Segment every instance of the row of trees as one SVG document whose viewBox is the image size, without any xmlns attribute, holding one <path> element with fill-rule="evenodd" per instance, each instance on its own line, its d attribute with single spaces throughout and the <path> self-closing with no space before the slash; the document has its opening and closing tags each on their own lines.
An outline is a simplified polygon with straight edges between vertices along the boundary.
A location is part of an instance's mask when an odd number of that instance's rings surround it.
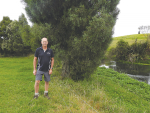
<svg viewBox="0 0 150 113">
<path fill-rule="evenodd" d="M 112 39 L 113 32 L 113 28 L 115 24 L 117 16 L 120 10 L 116 7 L 120 0 L 22 0 L 25 4 L 25 9 L 30 19 L 34 24 L 27 33 L 22 27 L 19 27 L 20 31 L 26 32 L 26 34 L 21 38 L 23 43 L 26 46 L 30 47 L 32 51 L 39 46 L 41 37 L 47 37 L 49 41 L 49 47 L 51 47 L 56 55 L 61 59 L 62 63 L 62 77 L 70 77 L 75 80 L 87 78 L 93 73 L 100 64 L 102 58 L 104 53 Z M 25 44 L 30 44 L 28 45 Z"/>
<path fill-rule="evenodd" d="M 118 61 L 126 61 L 134 63 L 132 62 L 138 62 L 143 60 L 147 58 L 147 55 L 150 55 L 150 45 L 148 41 L 147 39 L 147 41 L 143 43 L 135 41 L 132 45 L 129 45 L 128 42 L 125 41 L 121 39 L 121 40 L 118 41 L 116 47 L 117 48 L 112 48 L 110 54 L 109 52 L 110 56 L 115 56 L 115 60 Z"/>
<path fill-rule="evenodd" d="M 29 26 L 25 17 L 23 13 L 21 16 L 20 15 L 18 22 L 17 20 L 11 21 L 9 17 L 3 17 L 3 19 L 0 23 L 0 53 L 6 56 L 11 55 L 11 56 L 14 55 L 25 55 L 29 53 L 30 51 L 31 53 L 31 49 L 30 40 L 32 35 L 31 34 L 30 26 Z"/>
<path fill-rule="evenodd" d="M 22 56 L 27 55 L 34 52 L 37 47 L 41 46 L 41 42 L 40 42 L 42 37 L 48 37 L 50 40 L 49 35 L 50 35 L 48 30 L 50 26 L 46 25 L 38 25 L 35 23 L 31 28 L 30 24 L 29 26 L 26 18 L 23 13 L 20 17 L 19 15 L 18 21 L 16 20 L 9 20 L 11 19 L 7 16 L 2 18 L 4 19 L 0 22 L 0 54 L 4 56 Z M 51 42 L 48 46 L 50 47 L 51 46 Z"/>
<path fill-rule="evenodd" d="M 139 34 L 143 34 L 145 37 L 150 38 L 150 26 L 142 26 L 138 27 L 139 31 Z"/>
</svg>

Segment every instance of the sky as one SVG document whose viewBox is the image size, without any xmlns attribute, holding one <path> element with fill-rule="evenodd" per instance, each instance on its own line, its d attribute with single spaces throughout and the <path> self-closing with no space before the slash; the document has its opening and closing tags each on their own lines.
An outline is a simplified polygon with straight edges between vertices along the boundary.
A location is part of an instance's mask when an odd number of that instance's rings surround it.
<svg viewBox="0 0 150 113">
<path fill-rule="evenodd" d="M 138 27 L 144 25 L 142 26 L 146 26 L 150 25 L 150 0 L 120 0 L 120 2 L 117 7 L 120 9 L 120 13 L 119 13 L 117 21 L 115 27 L 114 25 L 115 31 L 114 29 L 115 33 L 113 36 L 114 36 L 114 37 L 127 35 L 138 34 Z"/>
<path fill-rule="evenodd" d="M 0 5 L 1 3 L 0 10 L 0 21 L 2 21 L 3 17 L 3 16 L 7 16 L 12 20 L 18 20 L 22 13 L 26 15 L 25 16 L 27 19 L 29 25 L 33 25 L 32 24 L 29 20 L 29 18 L 28 18 L 24 8 L 25 8 L 25 6 L 23 2 L 20 1 L 22 0 L 0 0 Z"/>
<path fill-rule="evenodd" d="M 150 8 L 149 3 L 150 5 L 150 0 L 120 0 L 120 2 L 117 7 L 120 9 L 120 14 L 119 12 L 118 18 L 114 27 L 114 33 L 113 37 L 115 37 L 127 35 L 138 34 L 138 27 L 144 25 L 142 26 L 146 26 L 150 25 Z M 22 0 L 15 0 L 15 3 L 14 0 L 0 0 L 1 7 L 0 8 L 0 22 L 3 18 L 3 16 L 7 16 L 12 20 L 18 20 L 19 17 L 22 13 L 25 14 L 26 17 L 28 21 L 29 25 L 33 25 L 32 24 L 29 20 L 26 13 L 24 7 L 26 6 L 20 1 Z"/>
</svg>

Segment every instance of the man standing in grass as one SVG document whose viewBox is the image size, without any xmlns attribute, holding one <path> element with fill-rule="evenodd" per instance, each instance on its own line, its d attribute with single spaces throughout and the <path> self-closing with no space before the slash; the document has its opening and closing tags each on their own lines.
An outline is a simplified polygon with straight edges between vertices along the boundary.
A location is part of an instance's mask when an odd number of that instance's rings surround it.
<svg viewBox="0 0 150 113">
<path fill-rule="evenodd" d="M 39 95 L 38 91 L 39 89 L 39 84 L 41 80 L 42 82 L 42 77 L 44 73 L 45 87 L 44 96 L 49 99 L 51 98 L 48 95 L 48 90 L 50 78 L 50 76 L 52 73 L 52 71 L 54 63 L 54 55 L 52 49 L 48 48 L 47 49 L 48 42 L 47 38 L 42 38 L 41 43 L 42 45 L 43 46 L 36 49 L 34 58 L 33 63 L 33 67 L 34 69 L 33 73 L 36 77 L 35 84 L 34 89 L 35 87 L 35 93 L 34 98 L 36 98 L 37 99 Z M 38 59 L 37 69 L 36 71 L 36 66 L 37 60 Z"/>
</svg>

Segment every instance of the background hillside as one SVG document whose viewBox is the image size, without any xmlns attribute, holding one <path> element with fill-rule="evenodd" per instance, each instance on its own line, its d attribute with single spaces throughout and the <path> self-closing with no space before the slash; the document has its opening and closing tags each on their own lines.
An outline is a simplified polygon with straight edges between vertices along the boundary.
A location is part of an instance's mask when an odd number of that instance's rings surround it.
<svg viewBox="0 0 150 113">
<path fill-rule="evenodd" d="M 117 37 L 112 38 L 112 41 L 106 51 L 104 58 L 106 60 L 112 60 L 131 63 L 136 63 L 149 64 L 150 60 L 150 42 L 148 36 L 143 34 L 135 34 L 133 35 L 129 35 Z"/>
<path fill-rule="evenodd" d="M 129 43 L 129 45 L 133 44 L 137 39 L 137 42 L 141 42 L 141 43 L 146 41 L 147 39 L 147 37 L 142 34 L 135 34 L 131 35 L 128 35 L 116 37 L 115 36 L 110 44 L 108 49 L 113 48 L 111 47 L 116 47 L 117 42 L 122 39 Z"/>
</svg>

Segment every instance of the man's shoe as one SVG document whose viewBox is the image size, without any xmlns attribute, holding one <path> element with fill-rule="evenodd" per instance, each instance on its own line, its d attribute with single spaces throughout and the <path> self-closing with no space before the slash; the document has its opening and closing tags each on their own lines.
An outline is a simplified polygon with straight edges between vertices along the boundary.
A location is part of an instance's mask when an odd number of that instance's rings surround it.
<svg viewBox="0 0 150 113">
<path fill-rule="evenodd" d="M 34 98 L 32 99 L 37 99 L 39 95 L 34 95 Z"/>
<path fill-rule="evenodd" d="M 50 99 L 50 96 L 49 98 L 48 93 L 45 93 L 44 96 L 45 97 L 48 99 Z"/>
</svg>

